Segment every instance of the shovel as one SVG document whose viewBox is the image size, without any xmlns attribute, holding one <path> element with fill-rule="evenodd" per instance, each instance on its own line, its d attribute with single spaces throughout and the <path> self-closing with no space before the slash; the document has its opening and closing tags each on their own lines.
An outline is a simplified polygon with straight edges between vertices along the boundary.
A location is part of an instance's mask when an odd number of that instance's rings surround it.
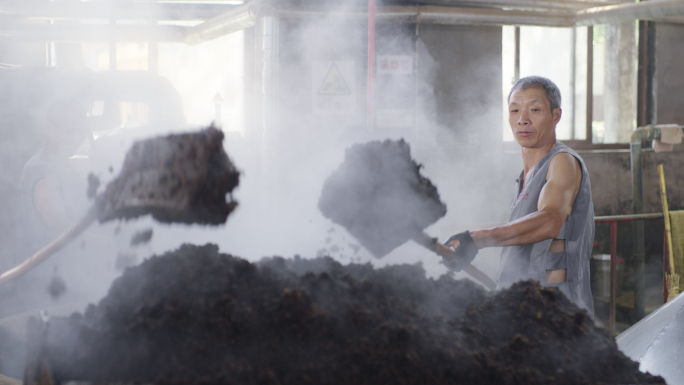
<svg viewBox="0 0 684 385">
<path fill-rule="evenodd" d="M 411 159 L 409 145 L 402 140 L 396 141 L 386 140 L 353 145 L 345 152 L 345 160 L 325 181 L 318 205 L 319 209 L 325 217 L 342 226 L 376 257 L 381 258 L 394 249 L 411 239 L 448 260 L 455 257 L 455 252 L 425 233 L 423 229 L 434 223 L 446 214 L 446 206 L 441 201 L 436 188 L 429 180 L 420 174 L 420 166 Z M 491 290 L 495 289 L 496 283 L 472 264 L 462 269 Z"/>
<path fill-rule="evenodd" d="M 96 197 L 93 204 L 82 219 L 49 244 L 19 265 L 0 275 L 0 284 L 13 280 L 29 271 L 76 237 L 98 219 L 100 223 L 114 219 L 129 219 L 148 214 L 152 215 L 156 220 L 169 223 L 193 223 L 217 225 L 225 222 L 238 203 L 225 198 L 239 184 L 239 173 L 223 149 L 223 133 L 212 126 L 196 133 L 178 134 L 148 139 L 134 143 L 126 155 L 120 174 L 106 186 L 105 190 Z"/>
</svg>

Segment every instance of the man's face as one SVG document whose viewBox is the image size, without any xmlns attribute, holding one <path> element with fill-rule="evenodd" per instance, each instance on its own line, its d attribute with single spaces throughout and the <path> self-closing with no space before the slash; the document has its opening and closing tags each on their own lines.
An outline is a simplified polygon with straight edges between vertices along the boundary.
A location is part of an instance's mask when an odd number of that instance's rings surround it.
<svg viewBox="0 0 684 385">
<path fill-rule="evenodd" d="M 550 107 L 550 103 L 546 96 L 545 91 L 541 88 L 530 88 L 528 89 L 515 91 L 510 97 L 509 106 L 509 122 L 514 136 L 521 147 L 526 148 L 542 148 L 555 142 L 555 127 L 561 117 L 561 108 L 556 108 L 552 111 Z"/>
</svg>

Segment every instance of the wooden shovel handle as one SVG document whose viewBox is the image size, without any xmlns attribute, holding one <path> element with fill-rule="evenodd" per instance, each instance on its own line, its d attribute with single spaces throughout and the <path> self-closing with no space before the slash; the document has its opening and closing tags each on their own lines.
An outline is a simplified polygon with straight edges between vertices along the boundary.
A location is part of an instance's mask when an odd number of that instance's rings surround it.
<svg viewBox="0 0 684 385">
<path fill-rule="evenodd" d="M 426 233 L 421 233 L 413 238 L 417 243 L 431 250 L 446 259 L 450 259 L 455 257 L 455 252 L 450 248 L 438 242 L 436 238 L 430 238 Z M 487 275 L 479 269 L 471 264 L 462 269 L 467 273 L 481 283 L 490 290 L 494 290 L 496 287 L 496 283 Z"/>
<path fill-rule="evenodd" d="M 41 249 L 17 266 L 5 272 L 0 275 L 0 284 L 6 283 L 23 275 L 42 262 L 80 234 L 97 218 L 97 212 L 93 207 L 82 219 L 46 246 Z"/>
</svg>

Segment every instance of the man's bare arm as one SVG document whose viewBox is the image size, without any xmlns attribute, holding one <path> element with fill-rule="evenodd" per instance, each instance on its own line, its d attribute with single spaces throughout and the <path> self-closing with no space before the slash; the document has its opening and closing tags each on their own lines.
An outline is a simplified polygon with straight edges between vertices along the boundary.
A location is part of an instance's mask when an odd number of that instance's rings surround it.
<svg viewBox="0 0 684 385">
<path fill-rule="evenodd" d="M 497 246 L 505 246 L 529 244 L 536 243 L 548 239 L 553 239 L 558 235 L 563 224 L 570 214 L 581 183 L 582 174 L 579 161 L 569 154 L 561 153 L 551 159 L 547 175 L 547 181 L 541 192 L 538 204 L 538 211 L 530 214 L 519 219 L 500 226 L 484 230 L 472 231 L 471 234 L 478 248 Z"/>
</svg>

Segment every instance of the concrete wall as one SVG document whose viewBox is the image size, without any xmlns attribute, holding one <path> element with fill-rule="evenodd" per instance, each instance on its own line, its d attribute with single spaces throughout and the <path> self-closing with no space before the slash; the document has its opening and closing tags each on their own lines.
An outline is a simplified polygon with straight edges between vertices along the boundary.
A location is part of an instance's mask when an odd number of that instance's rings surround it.
<svg viewBox="0 0 684 385">
<path fill-rule="evenodd" d="M 436 25 L 420 27 L 420 39 L 426 50 L 423 61 L 434 68 L 432 99 L 427 95 L 423 95 L 423 103 L 434 100 L 434 123 L 453 133 L 456 140 L 460 145 L 470 148 L 479 154 L 484 149 L 488 149 L 501 143 L 502 102 L 501 93 L 501 51 L 502 47 L 500 27 L 481 27 Z"/>
<path fill-rule="evenodd" d="M 684 125 L 684 99 L 683 95 L 684 87 L 684 50 L 681 45 L 684 40 L 684 26 L 677 24 L 658 23 L 656 27 L 656 59 L 657 115 L 656 119 L 658 123 L 663 124 L 673 123 Z"/>
<path fill-rule="evenodd" d="M 383 127 L 378 116 L 375 132 L 386 135 L 415 137 L 446 132 L 452 135 L 443 139 L 451 144 L 474 146 L 473 151 L 478 152 L 482 144 L 500 143 L 501 107 L 501 27 L 423 26 L 417 32 L 414 25 L 379 24 L 376 28 L 376 55 L 391 55 L 410 56 L 413 61 L 413 73 L 408 75 L 383 75 L 380 71 L 380 62 L 376 63 L 377 73 L 375 80 L 375 108 L 379 112 L 385 109 L 415 108 L 416 118 L 411 127 Z M 282 19 L 281 23 L 280 80 L 281 124 L 286 136 L 304 130 L 317 132 L 320 126 L 328 130 L 366 127 L 367 85 L 367 26 L 365 22 L 337 20 L 298 20 Z M 354 62 L 354 111 L 335 115 L 322 113 L 314 110 L 316 84 L 312 76 L 316 63 L 321 61 Z"/>
</svg>

